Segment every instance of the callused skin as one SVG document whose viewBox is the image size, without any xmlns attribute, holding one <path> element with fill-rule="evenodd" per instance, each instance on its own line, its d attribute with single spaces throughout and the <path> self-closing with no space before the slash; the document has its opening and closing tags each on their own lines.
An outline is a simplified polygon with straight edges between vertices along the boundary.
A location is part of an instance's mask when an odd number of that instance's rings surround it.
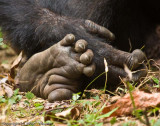
<svg viewBox="0 0 160 126">
<path fill-rule="evenodd" d="M 83 84 L 81 78 L 86 76 L 89 77 L 93 75 L 95 71 L 95 66 L 92 62 L 93 57 L 93 53 L 91 50 L 87 49 L 87 42 L 84 40 L 79 40 L 75 43 L 75 36 L 71 34 L 68 34 L 65 38 L 56 44 L 52 46 L 48 49 L 42 52 L 36 54 L 31 57 L 25 64 L 21 69 L 19 72 L 19 77 L 17 77 L 17 83 L 19 83 L 20 92 L 21 91 L 31 91 L 36 95 L 49 100 L 51 102 L 58 100 L 63 100 L 72 98 L 72 94 L 83 90 L 84 85 Z"/>
<path fill-rule="evenodd" d="M 48 99 L 49 102 L 53 102 L 59 100 L 66 100 L 71 98 L 73 93 L 76 93 L 84 90 L 84 88 L 88 85 L 83 81 L 87 80 L 87 77 L 91 77 L 95 71 L 95 65 L 93 61 L 94 56 L 92 51 L 87 48 L 88 43 L 84 40 L 79 40 L 75 43 L 75 36 L 72 34 L 68 34 L 65 38 L 56 44 L 52 46 L 48 49 L 32 56 L 24 65 L 20 70 L 17 77 L 17 84 L 19 84 L 20 91 L 32 91 L 36 95 L 45 99 Z M 122 60 L 121 63 L 125 60 L 128 66 L 133 69 L 137 69 L 139 67 L 141 70 L 133 74 L 133 80 L 136 81 L 141 77 L 146 75 L 145 65 L 141 64 L 138 64 L 138 62 L 143 61 L 145 56 L 140 50 L 136 50 L 131 53 L 127 53 L 119 50 L 115 50 L 110 47 L 112 53 L 115 58 L 117 57 L 117 60 Z M 123 68 L 122 69 L 123 64 L 117 64 L 116 65 L 117 61 L 111 60 L 114 65 L 112 67 L 110 64 L 109 68 L 111 75 L 118 74 L 115 76 L 121 75 L 121 77 L 126 77 L 128 76 L 125 72 Z M 116 56 L 120 53 L 119 57 Z"/>
<path fill-rule="evenodd" d="M 0 25 L 7 38 L 10 42 L 13 48 L 19 51 L 23 50 L 29 59 L 19 72 L 18 82 L 20 86 L 21 91 L 28 91 L 32 90 L 36 95 L 48 99 L 51 101 L 71 98 L 71 93 L 79 91 L 88 84 L 88 82 L 104 71 L 104 65 L 103 61 L 105 57 L 107 61 L 109 69 L 108 76 L 108 81 L 113 85 L 109 85 L 106 87 L 114 87 L 119 81 L 119 77 L 128 77 L 124 69 L 124 63 L 131 69 L 134 70 L 144 69 L 144 66 L 140 64 L 145 58 L 144 53 L 140 50 L 135 50 L 131 53 L 125 52 L 117 49 L 108 44 L 114 39 L 114 35 L 104 27 L 110 27 L 112 29 L 118 38 L 124 37 L 125 39 L 118 39 L 113 45 L 124 47 L 118 49 L 128 48 L 127 43 L 128 41 L 123 42 L 123 40 L 128 40 L 129 37 L 136 38 L 135 33 L 139 34 L 139 32 L 130 32 L 127 27 L 132 25 L 130 25 L 132 18 L 128 17 L 128 12 L 126 8 L 132 9 L 130 3 L 134 2 L 134 0 L 126 0 L 122 1 L 116 0 L 13 0 L 0 0 Z M 74 34 L 76 40 L 75 49 L 71 50 L 69 49 L 74 46 L 63 40 L 63 37 L 70 33 Z M 136 73 L 133 76 L 133 80 L 137 80 L 141 77 L 146 75 L 146 69 Z M 82 43 L 81 48 L 86 47 L 86 43 L 88 43 L 88 48 L 93 51 L 85 51 L 80 49 L 77 46 L 79 42 Z M 91 61 L 86 57 L 91 57 L 96 66 L 95 74 L 91 76 L 94 72 L 94 65 L 90 67 Z M 102 87 L 105 81 L 101 78 L 102 82 L 97 83 L 94 87 Z M 81 70 L 80 64 L 89 66 L 84 68 L 82 72 Z M 57 43 L 61 40 L 69 46 Z M 126 5 L 129 3 L 130 7 L 124 7 L 119 5 Z M 128 22 L 123 21 L 119 22 L 119 19 L 123 19 Z M 119 28 L 116 27 L 121 25 L 123 29 Z M 101 26 L 94 23 L 94 22 L 103 25 Z M 119 10 L 124 10 L 124 14 Z M 116 31 L 120 29 L 120 33 Z M 78 66 L 79 69 L 74 69 Z M 66 73 L 65 67 L 68 71 Z M 81 81 L 87 82 L 85 84 Z M 121 33 L 124 30 L 124 34 Z M 87 78 L 84 74 L 88 76 Z M 118 2 L 118 6 L 116 6 Z"/>
</svg>

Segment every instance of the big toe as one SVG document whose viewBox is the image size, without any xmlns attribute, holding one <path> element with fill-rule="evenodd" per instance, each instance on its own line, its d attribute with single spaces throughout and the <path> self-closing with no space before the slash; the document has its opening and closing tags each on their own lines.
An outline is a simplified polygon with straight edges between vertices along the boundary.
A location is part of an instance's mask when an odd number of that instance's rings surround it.
<svg viewBox="0 0 160 126">
<path fill-rule="evenodd" d="M 141 50 L 137 49 L 133 51 L 131 55 L 130 63 L 129 68 L 132 68 L 134 70 L 138 68 L 146 58 L 145 54 L 141 51 Z"/>
<path fill-rule="evenodd" d="M 71 90 L 67 89 L 55 89 L 57 90 L 53 90 L 48 96 L 48 101 L 51 102 L 64 100 L 68 100 L 72 98 L 72 96 L 73 92 Z"/>
<path fill-rule="evenodd" d="M 80 62 L 83 64 L 87 65 L 91 64 L 93 59 L 94 55 L 92 51 L 93 50 L 88 49 L 87 51 L 80 56 Z"/>
</svg>

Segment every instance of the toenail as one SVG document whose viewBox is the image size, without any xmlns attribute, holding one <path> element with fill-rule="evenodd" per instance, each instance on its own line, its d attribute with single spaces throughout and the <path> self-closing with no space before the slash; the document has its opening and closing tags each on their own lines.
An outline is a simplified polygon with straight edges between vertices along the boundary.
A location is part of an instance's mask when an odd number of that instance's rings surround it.
<svg viewBox="0 0 160 126">
<path fill-rule="evenodd" d="M 73 42 L 75 40 L 75 36 L 72 34 L 68 34 L 66 38 L 66 41 Z"/>
<path fill-rule="evenodd" d="M 80 46 L 78 47 L 84 50 L 85 50 L 85 45 L 81 43 L 77 46 Z"/>
</svg>

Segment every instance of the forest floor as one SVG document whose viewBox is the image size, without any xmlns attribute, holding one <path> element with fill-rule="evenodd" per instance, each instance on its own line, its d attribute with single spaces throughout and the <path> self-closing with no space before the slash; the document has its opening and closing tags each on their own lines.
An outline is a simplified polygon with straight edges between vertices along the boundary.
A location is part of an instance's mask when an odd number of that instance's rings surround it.
<svg viewBox="0 0 160 126">
<path fill-rule="evenodd" d="M 147 77 L 142 79 L 140 82 L 136 83 L 127 82 L 123 81 L 122 86 L 117 87 L 117 90 L 114 92 L 106 91 L 110 93 L 105 94 L 103 89 L 99 90 L 95 89 L 89 90 L 85 90 L 82 96 L 78 93 L 79 94 L 74 94 L 72 100 L 50 103 L 46 100 L 44 100 L 35 96 L 31 92 L 21 93 L 18 89 L 14 89 L 15 84 L 10 72 L 13 61 L 18 57 L 11 48 L 1 43 L 0 48 L 0 126 L 4 126 L 8 125 L 13 126 L 25 125 L 32 126 L 48 125 L 63 126 L 104 126 L 102 125 L 111 126 L 160 126 L 160 117 L 159 113 L 160 109 L 160 71 L 158 64 L 154 66 L 154 71 L 149 68 Z"/>
</svg>

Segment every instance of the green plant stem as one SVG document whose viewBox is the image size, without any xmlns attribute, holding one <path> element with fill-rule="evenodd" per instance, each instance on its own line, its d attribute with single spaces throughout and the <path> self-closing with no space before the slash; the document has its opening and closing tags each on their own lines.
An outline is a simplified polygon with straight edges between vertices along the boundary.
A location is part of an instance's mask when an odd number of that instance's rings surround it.
<svg viewBox="0 0 160 126">
<path fill-rule="evenodd" d="M 145 124 L 147 123 L 141 118 L 136 110 L 136 105 L 135 104 L 134 97 L 133 97 L 131 89 L 129 87 L 129 82 L 127 82 L 127 86 L 130 96 L 132 103 L 133 107 L 133 111 L 135 115 L 140 121 L 141 122 Z"/>
<path fill-rule="evenodd" d="M 100 77 L 107 72 L 104 72 L 99 75 L 92 81 L 88 84 L 83 93 L 82 96 L 84 95 L 85 90 L 87 90 L 90 85 Z"/>
</svg>

